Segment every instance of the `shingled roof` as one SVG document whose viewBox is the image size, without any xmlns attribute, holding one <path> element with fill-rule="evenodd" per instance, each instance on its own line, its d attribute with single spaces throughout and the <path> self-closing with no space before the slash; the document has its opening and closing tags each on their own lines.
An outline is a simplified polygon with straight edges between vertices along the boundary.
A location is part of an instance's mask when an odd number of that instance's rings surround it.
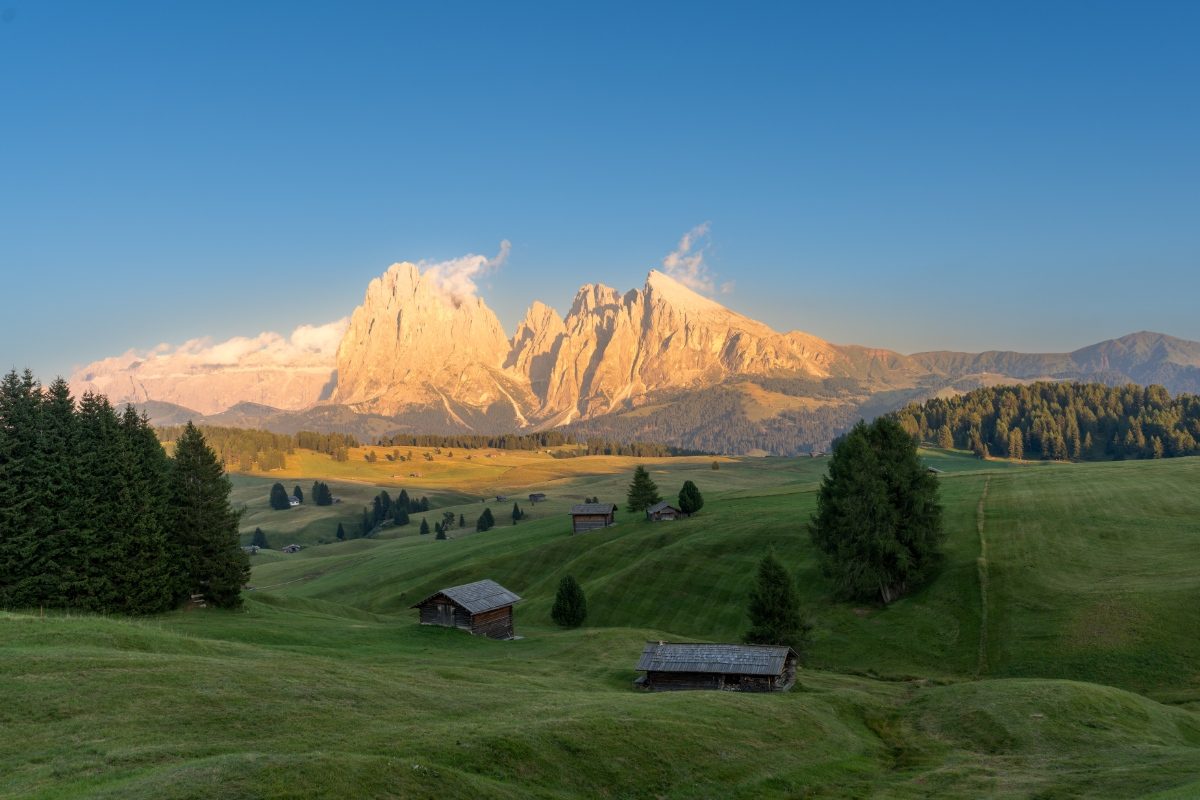
<svg viewBox="0 0 1200 800">
<path fill-rule="evenodd" d="M 472 614 L 476 614 L 512 605 L 523 599 L 490 579 L 486 579 L 472 583 L 442 589 L 430 595 L 410 608 L 417 608 L 439 595 L 445 596 Z"/>
<path fill-rule="evenodd" d="M 614 512 L 617 507 L 611 503 L 584 503 L 573 505 L 569 513 L 573 515 L 580 514 L 608 514 Z"/>
<path fill-rule="evenodd" d="M 638 671 L 710 673 L 752 675 L 778 675 L 783 672 L 788 654 L 795 652 L 788 646 L 647 642 L 637 666 Z"/>
<path fill-rule="evenodd" d="M 648 507 L 646 511 L 651 514 L 658 513 L 668 509 L 670 509 L 678 512 L 680 510 L 669 503 L 664 501 Z"/>
</svg>

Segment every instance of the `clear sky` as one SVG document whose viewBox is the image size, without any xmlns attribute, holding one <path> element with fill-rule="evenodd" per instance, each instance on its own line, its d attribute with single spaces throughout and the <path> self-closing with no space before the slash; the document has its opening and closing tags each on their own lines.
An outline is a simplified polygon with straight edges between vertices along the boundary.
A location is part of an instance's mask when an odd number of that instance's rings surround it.
<svg viewBox="0 0 1200 800">
<path fill-rule="evenodd" d="M 480 291 L 510 332 L 535 297 L 564 312 L 580 283 L 601 281 L 624 290 L 640 284 L 690 229 L 707 222 L 709 234 L 697 244 L 722 303 L 777 327 L 908 352 L 932 348 L 1063 350 L 1145 328 L 1200 340 L 1200 2 L 602 3 L 73 2 L 0 0 L 0 368 L 31 366 L 45 378 L 104 355 L 207 335 L 218 339 L 340 319 L 360 301 L 368 281 L 395 261 L 493 254 L 508 239 L 509 259 L 480 281 Z"/>
</svg>

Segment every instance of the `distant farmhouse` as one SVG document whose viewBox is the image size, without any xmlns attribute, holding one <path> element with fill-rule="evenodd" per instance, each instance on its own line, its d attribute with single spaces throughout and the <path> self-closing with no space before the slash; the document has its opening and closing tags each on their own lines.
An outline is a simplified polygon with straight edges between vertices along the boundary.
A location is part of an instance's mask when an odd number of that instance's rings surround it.
<svg viewBox="0 0 1200 800">
<path fill-rule="evenodd" d="M 583 533 L 615 525 L 615 515 L 616 505 L 609 503 L 584 503 L 574 505 L 570 511 L 573 527 L 573 534 Z"/>
<path fill-rule="evenodd" d="M 245 553 L 249 555 L 256 555 L 260 550 L 259 546 L 255 545 L 250 545 L 248 546 L 243 546 L 242 548 Z"/>
<path fill-rule="evenodd" d="M 301 501 L 295 496 L 288 497 L 289 507 L 296 507 L 301 505 Z"/>
<path fill-rule="evenodd" d="M 528 497 L 531 504 L 535 504 L 543 501 L 546 499 L 546 495 L 543 493 L 531 493 Z"/>
<path fill-rule="evenodd" d="M 661 502 L 647 507 L 646 512 L 647 519 L 653 521 L 669 521 L 678 519 L 681 515 L 681 511 L 675 507 L 666 502 Z"/>
<path fill-rule="evenodd" d="M 289 544 L 281 549 L 281 553 L 295 553 L 299 552 L 302 548 L 302 546 L 298 544 Z"/>
<path fill-rule="evenodd" d="M 420 624 L 460 628 L 474 634 L 496 639 L 514 639 L 513 605 L 523 599 L 490 579 L 439 590 L 411 607 L 419 610 Z"/>
<path fill-rule="evenodd" d="M 652 691 L 686 690 L 699 689 L 754 692 L 785 691 L 794 686 L 798 655 L 788 646 L 647 642 L 636 669 L 646 673 L 635 681 L 636 687 Z"/>
</svg>

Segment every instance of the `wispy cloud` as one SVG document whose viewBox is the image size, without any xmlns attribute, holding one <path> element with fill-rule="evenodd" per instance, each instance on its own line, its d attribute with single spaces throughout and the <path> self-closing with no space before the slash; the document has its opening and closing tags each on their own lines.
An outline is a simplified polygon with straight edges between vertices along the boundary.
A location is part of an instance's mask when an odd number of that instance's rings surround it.
<svg viewBox="0 0 1200 800">
<path fill-rule="evenodd" d="M 690 230 L 682 236 L 676 248 L 662 259 L 662 267 L 664 272 L 695 291 L 709 295 L 714 294 L 717 290 L 715 276 L 705 261 L 706 255 L 711 243 L 709 222 L 704 222 Z M 729 293 L 733 287 L 733 282 L 724 282 L 720 288 L 721 293 Z"/>
<path fill-rule="evenodd" d="M 475 297 L 478 288 L 475 280 L 501 267 L 507 260 L 511 250 L 511 243 L 507 240 L 502 240 L 499 252 L 491 258 L 475 254 L 469 254 L 450 260 L 438 262 L 420 261 L 417 265 L 425 276 L 431 279 L 435 285 L 453 301 L 456 305 Z"/>
</svg>

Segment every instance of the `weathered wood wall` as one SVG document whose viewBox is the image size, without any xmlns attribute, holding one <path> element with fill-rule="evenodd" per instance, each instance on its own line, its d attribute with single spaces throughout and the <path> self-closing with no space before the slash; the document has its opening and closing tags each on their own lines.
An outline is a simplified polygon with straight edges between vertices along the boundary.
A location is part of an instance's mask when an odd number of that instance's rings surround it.
<svg viewBox="0 0 1200 800">
<path fill-rule="evenodd" d="M 644 688 L 657 691 L 700 690 L 714 690 L 760 692 L 774 691 L 783 688 L 777 676 L 745 675 L 729 675 L 709 673 L 647 672 Z"/>
<path fill-rule="evenodd" d="M 573 515 L 573 533 L 579 533 L 600 529 L 612 524 L 612 515 L 596 514 L 594 515 Z"/>
<path fill-rule="evenodd" d="M 509 639 L 514 637 L 513 614 L 512 606 L 502 608 L 477 614 L 470 618 L 469 628 L 473 634 L 485 636 L 496 639 Z"/>
</svg>

